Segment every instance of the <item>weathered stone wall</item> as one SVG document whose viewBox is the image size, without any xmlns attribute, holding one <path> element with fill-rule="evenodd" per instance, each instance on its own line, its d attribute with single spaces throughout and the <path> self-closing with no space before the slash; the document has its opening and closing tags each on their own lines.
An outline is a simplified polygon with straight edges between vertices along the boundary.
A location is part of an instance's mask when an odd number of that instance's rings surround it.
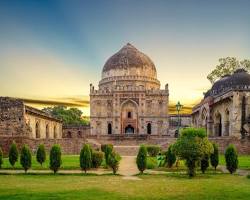
<svg viewBox="0 0 250 200">
<path fill-rule="evenodd" d="M 14 138 L 6 137 L 0 137 L 0 146 L 3 150 L 5 156 L 9 155 L 8 154 L 9 148 L 14 139 L 17 144 L 19 150 L 23 144 L 28 144 L 30 147 L 33 153 L 35 153 L 37 148 L 39 144 L 45 144 L 46 149 L 49 153 L 49 149 L 55 144 L 60 144 L 63 154 L 79 154 L 82 147 L 84 143 L 88 143 L 95 149 L 100 148 L 100 144 L 108 144 L 108 143 L 112 144 L 124 155 L 132 155 L 134 149 L 136 152 L 138 149 L 138 145 L 143 144 L 149 144 L 160 145 L 163 149 L 167 149 L 168 146 L 176 141 L 176 138 L 166 137 L 158 137 L 150 136 L 145 138 L 143 137 L 118 137 L 120 138 L 114 137 L 110 137 L 104 136 L 98 137 L 94 137 L 82 138 L 73 138 L 51 139 L 33 139 L 21 137 L 12 137 Z M 226 137 L 222 138 L 220 137 L 218 138 L 210 138 L 210 141 L 217 143 L 219 147 L 220 152 L 223 154 L 226 148 L 230 144 L 234 144 L 236 147 L 239 154 L 250 154 L 250 139 L 241 139 Z"/>
<path fill-rule="evenodd" d="M 25 111 L 25 107 L 22 101 L 13 98 L 5 97 L 0 97 L 0 136 L 8 136 L 13 137 L 11 136 L 29 135 L 30 133 L 29 127 L 26 124 L 26 122 L 24 116 Z"/>
<path fill-rule="evenodd" d="M 63 133 L 62 137 L 65 138 L 83 138 L 89 135 L 90 135 L 90 127 L 89 125 L 83 126 L 84 125 L 80 126 L 82 125 L 77 126 L 73 125 L 67 125 L 63 126 Z"/>
</svg>

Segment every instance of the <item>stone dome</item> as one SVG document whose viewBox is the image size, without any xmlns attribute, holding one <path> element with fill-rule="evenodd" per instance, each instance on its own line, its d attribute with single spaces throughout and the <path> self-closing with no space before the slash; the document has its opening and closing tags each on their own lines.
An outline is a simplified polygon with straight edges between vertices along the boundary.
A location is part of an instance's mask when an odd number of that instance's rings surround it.
<svg viewBox="0 0 250 200">
<path fill-rule="evenodd" d="M 141 52 L 139 50 L 129 43 L 124 46 L 116 53 L 107 60 L 103 68 L 102 74 L 102 78 L 104 78 L 116 76 L 142 76 L 149 77 L 155 79 L 156 79 L 157 75 L 156 69 L 154 64 L 150 58 L 148 56 Z"/>
<path fill-rule="evenodd" d="M 246 70 L 242 69 L 238 69 L 231 75 L 226 75 L 224 76 L 219 80 L 214 83 L 211 89 L 205 94 L 205 98 L 207 96 L 215 96 L 231 89 L 239 89 L 250 90 L 250 75 Z"/>
</svg>

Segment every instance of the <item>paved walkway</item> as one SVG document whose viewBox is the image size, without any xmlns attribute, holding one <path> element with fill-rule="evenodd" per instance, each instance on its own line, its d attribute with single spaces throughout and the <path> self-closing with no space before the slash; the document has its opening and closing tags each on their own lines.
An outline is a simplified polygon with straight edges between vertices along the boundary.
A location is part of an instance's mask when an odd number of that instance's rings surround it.
<svg viewBox="0 0 250 200">
<path fill-rule="evenodd" d="M 248 176 L 246 175 L 250 174 L 250 170 L 238 169 L 236 170 L 236 174 L 243 176 Z M 222 165 L 219 165 L 218 168 L 219 169 L 224 173 L 229 173 L 229 172 L 226 167 L 227 166 Z"/>
<path fill-rule="evenodd" d="M 134 156 L 122 156 L 122 161 L 121 159 L 120 165 L 118 170 L 118 174 L 123 175 L 123 179 L 128 180 L 141 180 L 141 179 L 133 175 L 135 175 L 139 173 L 139 171 L 136 164 L 136 157 Z"/>
</svg>

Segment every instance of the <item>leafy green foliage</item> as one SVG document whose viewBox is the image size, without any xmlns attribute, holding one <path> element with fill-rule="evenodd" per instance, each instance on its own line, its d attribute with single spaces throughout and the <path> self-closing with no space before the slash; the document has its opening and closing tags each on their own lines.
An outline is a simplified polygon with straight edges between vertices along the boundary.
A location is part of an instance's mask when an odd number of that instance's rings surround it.
<svg viewBox="0 0 250 200">
<path fill-rule="evenodd" d="M 146 165 L 146 169 L 154 169 L 158 167 L 157 158 L 155 157 L 147 157 Z"/>
<path fill-rule="evenodd" d="M 91 168 L 92 162 L 91 153 L 90 146 L 87 144 L 85 144 L 81 150 L 80 155 L 80 165 L 81 169 L 85 171 L 86 174 L 87 170 Z"/>
<path fill-rule="evenodd" d="M 113 151 L 108 155 L 107 164 L 111 169 L 112 167 L 113 173 L 113 174 L 117 174 L 116 173 L 119 167 L 119 163 L 121 159 L 120 155 L 114 151 Z"/>
<path fill-rule="evenodd" d="M 14 167 L 14 166 L 18 159 L 18 150 L 15 142 L 13 140 L 13 142 L 10 147 L 9 154 L 9 161 L 12 167 Z"/>
<path fill-rule="evenodd" d="M 45 148 L 43 144 L 40 144 L 37 150 L 36 159 L 39 164 L 40 162 L 41 167 L 42 165 L 46 160 L 46 153 Z"/>
<path fill-rule="evenodd" d="M 204 156 L 201 160 L 200 162 L 202 174 L 203 172 L 203 175 L 209 166 L 209 156 L 208 155 L 204 155 Z"/>
<path fill-rule="evenodd" d="M 236 172 L 236 171 L 238 167 L 238 156 L 237 151 L 234 145 L 230 144 L 227 148 L 225 152 L 225 154 L 226 166 L 228 170 L 231 174 L 235 172 Z"/>
<path fill-rule="evenodd" d="M 170 145 L 168 148 L 167 152 L 166 153 L 166 161 L 167 167 L 171 168 L 174 164 L 176 160 L 176 158 L 175 154 L 172 149 L 173 145 Z"/>
<path fill-rule="evenodd" d="M 211 165 L 214 167 L 215 171 L 219 163 L 219 154 L 218 145 L 214 143 L 213 144 L 214 151 L 210 156 L 210 161 Z"/>
<path fill-rule="evenodd" d="M 93 168 L 97 168 L 101 166 L 104 156 L 104 153 L 100 151 L 93 151 L 92 154 L 92 166 Z"/>
<path fill-rule="evenodd" d="M 219 65 L 217 65 L 215 69 L 207 76 L 207 79 L 212 83 L 213 83 L 217 80 L 226 75 L 230 75 L 231 74 L 236 70 L 239 68 L 242 68 L 249 72 L 250 70 L 250 60 L 245 59 L 245 60 L 240 61 L 238 60 L 234 57 L 227 57 L 225 58 L 220 58 L 219 61 Z"/>
<path fill-rule="evenodd" d="M 102 152 L 104 152 L 105 156 L 105 160 L 107 164 L 108 157 L 110 153 L 111 154 L 113 150 L 113 145 L 111 144 L 102 144 L 101 147 Z"/>
<path fill-rule="evenodd" d="M 137 155 L 136 162 L 138 168 L 141 173 L 144 173 L 142 172 L 146 169 L 147 165 L 147 148 L 143 145 L 141 145 L 139 149 L 139 151 Z"/>
<path fill-rule="evenodd" d="M 148 145 L 146 146 L 147 150 L 149 156 L 153 157 L 157 156 L 161 149 L 160 148 L 158 145 Z"/>
<path fill-rule="evenodd" d="M 54 173 L 55 174 L 59 169 L 62 163 L 61 154 L 61 149 L 60 145 L 56 144 L 54 145 L 53 145 L 50 151 L 50 168 Z"/>
<path fill-rule="evenodd" d="M 25 171 L 25 174 L 30 167 L 31 169 L 32 157 L 31 152 L 28 146 L 26 145 L 24 145 L 21 150 L 20 158 L 20 162 L 22 166 Z"/>
<path fill-rule="evenodd" d="M 1 147 L 0 148 L 0 169 L 1 169 L 3 162 L 3 153 Z"/>
<path fill-rule="evenodd" d="M 206 132 L 204 129 L 198 128 L 184 128 L 186 129 L 181 129 L 181 134 L 174 145 L 173 146 L 173 151 L 177 156 L 186 161 L 186 163 L 188 170 L 188 175 L 191 177 L 195 176 L 195 170 L 198 162 L 206 155 L 210 155 L 213 151 L 213 147 L 211 143 L 209 141 L 207 137 Z"/>
<path fill-rule="evenodd" d="M 58 118 L 62 120 L 64 125 L 88 125 L 89 123 L 89 121 L 88 120 L 83 118 L 82 115 L 83 114 L 82 111 L 76 108 L 71 108 L 67 109 L 67 107 L 63 106 L 57 106 L 53 107 L 47 107 L 42 110 L 52 115 L 53 116 Z"/>
</svg>

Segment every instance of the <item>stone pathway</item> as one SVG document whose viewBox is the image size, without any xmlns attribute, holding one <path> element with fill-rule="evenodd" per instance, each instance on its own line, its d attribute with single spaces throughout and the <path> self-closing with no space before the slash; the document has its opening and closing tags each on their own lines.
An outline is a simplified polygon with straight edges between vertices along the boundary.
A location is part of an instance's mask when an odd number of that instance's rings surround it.
<svg viewBox="0 0 250 200">
<path fill-rule="evenodd" d="M 248 176 L 246 175 L 250 174 L 250 170 L 238 169 L 237 168 L 236 174 L 243 176 Z M 219 169 L 224 173 L 229 173 L 229 172 L 226 167 L 227 166 L 221 165 L 219 165 L 218 168 Z"/>
<path fill-rule="evenodd" d="M 133 175 L 135 175 L 139 173 L 139 170 L 137 168 L 136 161 L 136 157 L 134 156 L 122 156 L 122 160 L 121 160 L 119 168 L 118 173 L 119 174 L 123 176 L 123 179 L 128 180 L 141 180 L 141 179 Z"/>
</svg>

